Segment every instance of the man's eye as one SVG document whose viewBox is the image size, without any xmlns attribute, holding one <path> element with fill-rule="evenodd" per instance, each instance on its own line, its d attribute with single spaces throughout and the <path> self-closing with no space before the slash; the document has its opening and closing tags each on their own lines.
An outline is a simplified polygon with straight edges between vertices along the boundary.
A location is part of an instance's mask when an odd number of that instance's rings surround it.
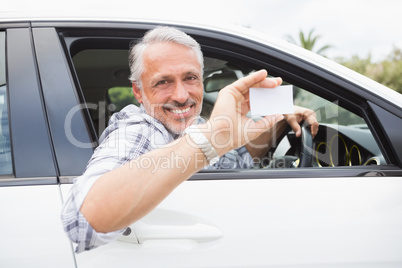
<svg viewBox="0 0 402 268">
<path fill-rule="evenodd" d="M 165 85 L 169 82 L 166 80 L 162 80 L 158 82 L 157 82 L 155 86 Z"/>
<path fill-rule="evenodd" d="M 195 76 L 188 76 L 188 78 L 187 76 L 185 80 L 190 81 L 196 80 L 199 79 Z"/>
</svg>

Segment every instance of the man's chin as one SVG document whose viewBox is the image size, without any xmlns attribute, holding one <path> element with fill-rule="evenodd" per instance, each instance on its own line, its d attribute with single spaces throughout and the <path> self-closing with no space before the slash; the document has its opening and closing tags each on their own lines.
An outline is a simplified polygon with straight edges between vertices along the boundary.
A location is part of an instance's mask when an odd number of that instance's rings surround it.
<svg viewBox="0 0 402 268">
<path fill-rule="evenodd" d="M 184 132 L 185 128 L 180 128 L 170 127 L 166 127 L 165 125 L 166 128 L 171 134 L 176 135 L 180 135 Z"/>
<path fill-rule="evenodd" d="M 169 122 L 165 124 L 164 124 L 166 129 L 171 133 L 177 135 L 181 135 L 188 126 L 192 125 L 193 120 L 187 119 L 183 119 L 183 121 L 177 122 L 177 120 L 176 119 L 174 123 Z"/>
</svg>

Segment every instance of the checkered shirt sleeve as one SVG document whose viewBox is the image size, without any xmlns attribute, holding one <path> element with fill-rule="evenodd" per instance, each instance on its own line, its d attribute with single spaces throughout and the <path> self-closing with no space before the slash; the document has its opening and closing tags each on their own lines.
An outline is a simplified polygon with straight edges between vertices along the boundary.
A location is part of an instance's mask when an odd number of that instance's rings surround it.
<svg viewBox="0 0 402 268">
<path fill-rule="evenodd" d="M 125 108 L 120 112 L 112 116 L 108 126 L 100 138 L 98 146 L 88 164 L 85 173 L 74 180 L 74 183 L 63 205 L 61 216 L 63 226 L 66 233 L 72 242 L 77 243 L 76 250 L 77 253 L 92 249 L 111 242 L 119 238 L 124 231 L 124 229 L 108 233 L 100 233 L 95 231 L 88 222 L 80 211 L 81 206 L 87 194 L 92 186 L 101 175 L 116 168 L 141 155 L 173 141 L 174 137 L 167 131 L 161 123 L 152 117 L 146 115 L 144 111 L 132 105 Z M 252 159 L 246 148 L 244 147 L 232 151 L 221 157 L 218 163 L 204 168 L 207 169 L 229 169 L 248 168 L 252 167 Z"/>
</svg>

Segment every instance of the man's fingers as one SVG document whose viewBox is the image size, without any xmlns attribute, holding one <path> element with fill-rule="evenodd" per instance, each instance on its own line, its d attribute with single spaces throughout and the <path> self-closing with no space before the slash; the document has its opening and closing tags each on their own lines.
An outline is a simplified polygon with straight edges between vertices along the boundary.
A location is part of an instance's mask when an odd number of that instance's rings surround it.
<svg viewBox="0 0 402 268">
<path fill-rule="evenodd" d="M 243 94 L 245 94 L 249 89 L 249 88 L 257 83 L 258 83 L 265 79 L 267 75 L 267 71 L 265 70 L 260 70 L 238 80 L 231 84 L 230 86 L 232 86 L 236 89 Z"/>
<path fill-rule="evenodd" d="M 315 113 L 311 115 L 310 115 L 307 120 L 308 124 L 309 124 L 311 129 L 311 133 L 313 137 L 318 133 L 319 124 L 317 120 L 316 119 Z"/>
<path fill-rule="evenodd" d="M 254 87 L 267 88 L 274 88 L 282 84 L 282 78 L 280 77 L 276 77 L 274 78 L 267 78 L 260 83 L 256 85 L 252 86 Z"/>
<path fill-rule="evenodd" d="M 295 133 L 296 137 L 299 137 L 301 134 L 301 127 L 295 115 L 294 114 L 290 114 L 286 116 L 286 118 L 287 122 Z"/>
<path fill-rule="evenodd" d="M 274 115 L 270 115 L 266 116 L 259 120 L 255 122 L 261 129 L 263 129 L 267 130 L 274 126 L 277 122 L 281 121 L 284 117 L 282 114 L 276 114 Z"/>
<path fill-rule="evenodd" d="M 314 137 L 318 132 L 319 123 L 318 122 L 316 118 L 316 114 L 314 111 L 307 109 L 306 111 L 305 109 L 303 116 L 303 120 L 307 122 L 307 123 L 310 127 L 312 136 Z"/>
<path fill-rule="evenodd" d="M 316 113 L 312 110 L 297 106 L 295 106 L 295 113 L 286 115 L 286 119 L 288 123 L 292 128 L 298 138 L 301 134 L 301 128 L 299 124 L 303 121 L 305 121 L 305 124 L 310 126 L 311 132 L 311 133 L 313 137 L 318 133 L 319 124 L 316 118 Z"/>
<path fill-rule="evenodd" d="M 267 74 L 268 74 L 266 70 L 260 70 L 238 80 L 229 86 L 233 87 L 243 94 L 247 93 L 250 87 L 264 87 L 271 88 L 279 86 L 282 82 L 282 78 L 267 78 Z"/>
</svg>

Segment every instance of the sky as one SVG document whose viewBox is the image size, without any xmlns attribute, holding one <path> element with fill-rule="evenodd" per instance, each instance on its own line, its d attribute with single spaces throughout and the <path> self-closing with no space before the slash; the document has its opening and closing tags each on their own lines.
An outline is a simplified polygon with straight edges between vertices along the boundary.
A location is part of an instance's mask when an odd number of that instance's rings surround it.
<svg viewBox="0 0 402 268">
<path fill-rule="evenodd" d="M 286 40 L 289 35 L 297 40 L 300 30 L 307 34 L 314 29 L 314 34 L 320 36 L 316 44 L 316 49 L 326 45 L 332 45 L 325 53 L 329 58 L 343 57 L 347 59 L 354 55 L 362 57 L 372 56 L 373 61 L 383 60 L 391 52 L 394 47 L 402 48 L 402 1 L 398 0 L 280 0 L 202 0 L 198 1 L 182 0 L 114 0 L 106 2 L 95 0 L 70 0 L 63 2 L 51 0 L 2 0 L 0 7 L 0 18 L 2 12 L 23 12 L 27 13 L 63 11 L 75 14 L 90 12 L 102 14 L 117 13 L 123 17 L 142 18 L 154 18 L 195 22 L 231 24 L 246 27 Z"/>
</svg>

